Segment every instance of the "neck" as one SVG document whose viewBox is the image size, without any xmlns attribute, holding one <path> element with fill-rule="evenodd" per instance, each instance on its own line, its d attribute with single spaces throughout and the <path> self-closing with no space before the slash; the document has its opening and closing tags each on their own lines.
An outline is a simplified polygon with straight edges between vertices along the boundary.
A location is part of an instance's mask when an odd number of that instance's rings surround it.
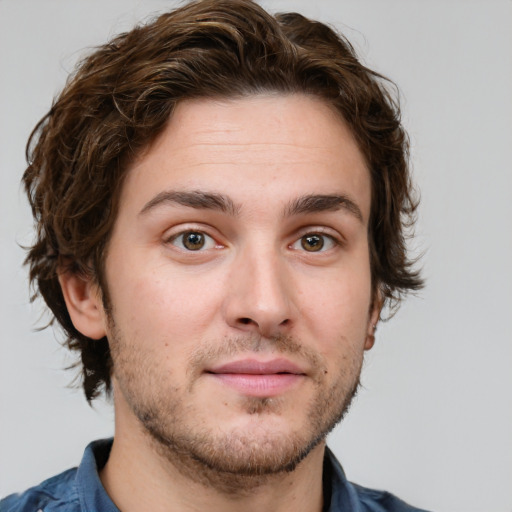
<svg viewBox="0 0 512 512">
<path fill-rule="evenodd" d="M 323 504 L 322 473 L 325 444 L 321 441 L 292 471 L 266 475 L 243 475 L 219 472 L 211 469 L 189 457 L 157 442 L 139 428 L 135 429 L 120 428 L 116 424 L 116 434 L 109 460 L 101 472 L 100 477 L 107 492 L 119 509 L 125 512 L 144 510 L 162 512 L 170 510 L 181 512 L 196 510 L 223 511 L 229 512 L 233 510 L 278 512 L 292 509 L 297 512 L 320 512 Z"/>
</svg>

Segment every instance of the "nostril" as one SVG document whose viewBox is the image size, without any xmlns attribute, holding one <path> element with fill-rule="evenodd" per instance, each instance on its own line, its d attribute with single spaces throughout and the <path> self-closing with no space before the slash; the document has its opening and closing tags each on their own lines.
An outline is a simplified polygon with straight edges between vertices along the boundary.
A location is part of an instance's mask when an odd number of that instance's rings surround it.
<svg viewBox="0 0 512 512">
<path fill-rule="evenodd" d="M 251 323 L 251 319 L 249 318 L 241 318 L 240 317 L 239 322 L 245 325 L 247 325 Z"/>
</svg>

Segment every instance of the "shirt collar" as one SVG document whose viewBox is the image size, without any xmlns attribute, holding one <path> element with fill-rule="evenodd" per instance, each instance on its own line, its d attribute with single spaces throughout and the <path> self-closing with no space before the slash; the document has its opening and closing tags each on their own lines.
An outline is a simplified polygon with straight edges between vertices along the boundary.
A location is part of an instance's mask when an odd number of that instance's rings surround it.
<svg viewBox="0 0 512 512">
<path fill-rule="evenodd" d="M 81 506 L 83 512 L 119 512 L 119 509 L 115 506 L 102 485 L 99 475 L 99 471 L 103 468 L 109 456 L 112 445 L 113 439 L 105 439 L 92 442 L 86 448 L 81 462 L 78 468 L 76 476 L 76 481 L 79 498 Z"/>
<path fill-rule="evenodd" d="M 103 439 L 91 443 L 86 447 L 83 458 L 77 470 L 76 481 L 79 498 L 83 512 L 120 512 L 109 497 L 100 480 L 99 473 L 107 461 L 112 445 L 113 439 Z M 337 512 L 349 510 L 353 512 L 362 512 L 360 503 L 353 487 L 347 480 L 342 467 L 330 449 L 326 446 L 325 451 L 323 469 L 323 483 L 325 503 L 324 512 Z"/>
<path fill-rule="evenodd" d="M 324 509 L 327 512 L 339 512 L 349 510 L 352 512 L 362 512 L 360 501 L 354 488 L 348 481 L 341 465 L 330 449 L 326 446 L 325 451 L 323 469 L 324 495 L 325 500 Z M 330 503 L 327 503 L 330 499 Z"/>
</svg>

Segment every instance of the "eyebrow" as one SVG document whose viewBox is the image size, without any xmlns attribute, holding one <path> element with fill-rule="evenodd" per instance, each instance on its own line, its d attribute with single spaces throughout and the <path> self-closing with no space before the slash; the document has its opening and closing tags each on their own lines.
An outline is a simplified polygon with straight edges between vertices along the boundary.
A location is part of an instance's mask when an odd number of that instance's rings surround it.
<svg viewBox="0 0 512 512">
<path fill-rule="evenodd" d="M 167 204 L 176 204 L 197 209 L 217 210 L 237 217 L 240 211 L 240 206 L 236 205 L 230 197 L 219 193 L 196 190 L 194 191 L 164 191 L 158 194 L 144 205 L 139 215 L 145 214 L 159 206 Z M 355 216 L 359 221 L 363 222 L 363 215 L 358 205 L 351 199 L 345 195 L 339 194 L 312 194 L 299 197 L 289 203 L 284 212 L 285 217 L 303 214 L 343 210 Z"/>
<path fill-rule="evenodd" d="M 176 204 L 192 208 L 201 209 L 217 210 L 235 216 L 239 213 L 239 209 L 229 197 L 222 194 L 199 191 L 164 191 L 158 194 L 152 199 L 146 203 L 138 215 L 145 214 L 158 206 L 165 204 Z"/>
<path fill-rule="evenodd" d="M 359 221 L 363 222 L 363 216 L 360 208 L 354 201 L 345 195 L 339 194 L 313 194 L 300 197 L 292 201 L 289 205 L 286 211 L 286 215 L 291 216 L 300 214 L 344 210 L 356 217 Z"/>
</svg>

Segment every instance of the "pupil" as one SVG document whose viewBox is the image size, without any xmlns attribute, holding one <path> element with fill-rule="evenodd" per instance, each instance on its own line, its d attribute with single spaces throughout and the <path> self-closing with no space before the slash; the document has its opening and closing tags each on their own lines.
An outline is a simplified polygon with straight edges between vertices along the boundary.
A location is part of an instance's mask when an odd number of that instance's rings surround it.
<svg viewBox="0 0 512 512">
<path fill-rule="evenodd" d="M 184 240 L 184 245 L 187 249 L 194 250 L 198 250 L 204 246 L 204 236 L 200 233 L 191 232 L 185 235 Z"/>
<path fill-rule="evenodd" d="M 318 235 L 309 235 L 302 238 L 301 246 L 307 251 L 318 251 L 323 248 L 324 242 L 322 237 Z"/>
</svg>

